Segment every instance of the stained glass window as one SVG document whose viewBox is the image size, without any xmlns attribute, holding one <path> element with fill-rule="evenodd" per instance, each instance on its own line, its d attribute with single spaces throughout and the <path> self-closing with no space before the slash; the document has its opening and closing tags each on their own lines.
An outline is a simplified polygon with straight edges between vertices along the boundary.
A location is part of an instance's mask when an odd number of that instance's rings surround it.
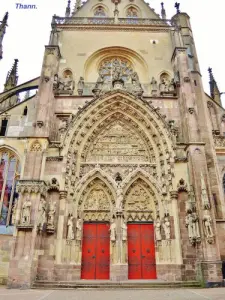
<svg viewBox="0 0 225 300">
<path fill-rule="evenodd" d="M 99 68 L 99 74 L 100 74 L 104 77 L 104 81 L 108 82 L 112 81 L 112 79 L 113 71 L 118 67 L 120 68 L 122 75 L 122 77 L 125 82 L 129 80 L 130 76 L 133 72 L 133 67 L 131 63 L 127 60 L 123 58 L 115 57 L 113 58 L 109 58 L 102 61 Z"/>
<path fill-rule="evenodd" d="M 126 16 L 129 18 L 138 18 L 138 12 L 136 8 L 132 6 L 128 8 L 126 12 Z"/>
<path fill-rule="evenodd" d="M 16 191 L 16 183 L 19 178 L 20 174 L 20 164 L 18 159 L 15 154 L 10 151 L 0 151 L 0 213 L 0 225 L 12 225 L 12 218 L 13 210 L 16 204 L 18 198 L 18 194 Z"/>
<path fill-rule="evenodd" d="M 106 13 L 103 7 L 102 6 L 98 6 L 95 10 L 94 12 L 94 16 L 97 17 L 105 17 L 106 15 Z"/>
</svg>

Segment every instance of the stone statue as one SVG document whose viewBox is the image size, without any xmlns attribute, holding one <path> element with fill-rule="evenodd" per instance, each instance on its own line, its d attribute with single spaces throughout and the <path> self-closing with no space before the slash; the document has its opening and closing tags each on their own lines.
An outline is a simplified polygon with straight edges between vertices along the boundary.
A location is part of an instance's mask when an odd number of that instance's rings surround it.
<svg viewBox="0 0 225 300">
<path fill-rule="evenodd" d="M 72 93 L 74 89 L 74 82 L 72 76 L 67 74 L 65 78 L 60 78 L 59 80 L 58 91 L 60 92 L 67 91 L 65 92 L 70 92 Z"/>
<path fill-rule="evenodd" d="M 95 85 L 95 89 L 100 89 L 101 90 L 104 83 L 104 75 L 103 74 L 99 74 L 99 76 Z"/>
<path fill-rule="evenodd" d="M 163 227 L 164 229 L 166 240 L 169 240 L 171 238 L 171 234 L 170 225 L 169 217 L 166 216 L 164 219 Z"/>
<path fill-rule="evenodd" d="M 123 199 L 123 195 L 122 188 L 118 188 L 117 191 L 116 206 L 117 210 L 120 211 L 122 210 Z"/>
<path fill-rule="evenodd" d="M 169 91 L 169 87 L 168 80 L 167 81 L 166 77 L 162 77 L 161 80 L 160 85 L 159 83 L 159 87 L 160 93 L 168 92 Z"/>
<path fill-rule="evenodd" d="M 66 130 L 67 126 L 67 121 L 65 119 L 61 119 L 59 125 L 59 131 L 64 132 Z"/>
<path fill-rule="evenodd" d="M 46 201 L 42 196 L 41 198 L 38 211 L 39 211 L 38 216 L 38 226 L 42 231 L 45 221 L 46 223 L 46 215 L 47 205 Z"/>
<path fill-rule="evenodd" d="M 21 217 L 21 224 L 30 224 L 31 220 L 31 203 L 30 199 L 26 198 L 25 202 L 23 203 Z"/>
<path fill-rule="evenodd" d="M 81 241 L 82 237 L 82 221 L 80 217 L 78 217 L 76 224 L 76 239 L 77 241 Z"/>
<path fill-rule="evenodd" d="M 77 90 L 79 95 L 82 95 L 83 94 L 84 84 L 84 78 L 82 77 L 81 76 L 78 82 L 78 89 Z"/>
<path fill-rule="evenodd" d="M 176 88 L 176 85 L 174 79 L 172 79 L 169 84 L 168 90 L 170 91 L 168 92 L 175 92 Z"/>
<path fill-rule="evenodd" d="M 157 217 L 157 219 L 155 221 L 155 237 L 156 241 L 160 241 L 162 240 L 161 231 L 161 222 L 159 217 Z"/>
<path fill-rule="evenodd" d="M 56 74 L 54 75 L 53 86 L 53 91 L 57 91 L 58 87 L 58 83 L 59 79 L 58 78 L 58 74 Z"/>
<path fill-rule="evenodd" d="M 140 85 L 139 77 L 137 73 L 138 72 L 133 72 L 131 75 L 131 81 L 133 85 Z"/>
<path fill-rule="evenodd" d="M 205 214 L 203 218 L 204 225 L 205 229 L 206 237 L 208 238 L 210 238 L 214 237 L 213 231 L 212 228 L 212 220 L 210 216 L 206 214 Z"/>
<path fill-rule="evenodd" d="M 186 226 L 188 229 L 188 233 L 189 239 L 192 244 L 200 240 L 200 232 L 199 228 L 198 217 L 196 213 L 194 212 L 189 211 L 186 217 Z"/>
<path fill-rule="evenodd" d="M 47 227 L 49 227 L 53 228 L 54 226 L 54 221 L 56 210 L 56 202 L 52 202 L 54 203 L 50 203 L 48 217 L 47 223 Z"/>
<path fill-rule="evenodd" d="M 74 218 L 72 214 L 69 214 L 67 225 L 68 230 L 67 231 L 67 239 L 70 240 L 74 240 L 75 236 L 74 233 L 73 222 Z"/>
<path fill-rule="evenodd" d="M 116 65 L 113 70 L 112 77 L 113 81 L 121 80 L 122 78 L 122 69 L 120 65 Z"/>
<path fill-rule="evenodd" d="M 209 210 L 210 208 L 210 203 L 206 188 L 204 177 L 202 173 L 201 174 L 201 196 L 203 207 L 204 209 Z"/>
<path fill-rule="evenodd" d="M 121 228 L 122 230 L 122 241 L 126 241 L 127 239 L 127 226 L 124 220 L 122 220 Z"/>
<path fill-rule="evenodd" d="M 116 241 L 116 224 L 114 220 L 111 222 L 110 229 L 110 238 L 112 242 Z"/>
<path fill-rule="evenodd" d="M 153 77 L 152 76 L 152 80 L 150 84 L 151 84 L 151 91 L 152 95 L 153 95 L 157 94 L 158 88 L 156 79 Z"/>
</svg>

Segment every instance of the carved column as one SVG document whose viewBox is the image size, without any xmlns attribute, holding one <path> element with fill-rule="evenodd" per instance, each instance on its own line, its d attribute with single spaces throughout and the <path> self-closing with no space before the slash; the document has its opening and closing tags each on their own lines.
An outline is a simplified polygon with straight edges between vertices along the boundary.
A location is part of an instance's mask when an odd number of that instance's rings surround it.
<svg viewBox="0 0 225 300">
<path fill-rule="evenodd" d="M 57 231 L 56 250 L 56 263 L 58 264 L 62 262 L 62 256 L 63 240 L 64 236 L 65 220 L 66 201 L 67 195 L 67 191 L 60 191 L 60 195 L 59 210 L 58 222 Z"/>
<path fill-rule="evenodd" d="M 177 191 L 171 191 L 170 193 L 172 209 L 174 217 L 174 227 L 175 239 L 177 240 L 176 247 L 176 261 L 178 264 L 182 264 L 183 262 L 182 255 L 181 242 L 180 227 L 179 220 L 178 203 L 178 195 Z"/>
</svg>

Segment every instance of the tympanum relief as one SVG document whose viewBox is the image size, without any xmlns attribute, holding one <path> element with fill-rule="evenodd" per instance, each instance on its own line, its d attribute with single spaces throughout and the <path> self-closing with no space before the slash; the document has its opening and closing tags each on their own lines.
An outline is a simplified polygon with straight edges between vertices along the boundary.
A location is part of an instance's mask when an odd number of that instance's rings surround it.
<svg viewBox="0 0 225 300">
<path fill-rule="evenodd" d="M 143 140 L 132 130 L 126 125 L 121 123 L 118 123 L 113 125 L 107 126 L 104 132 L 91 147 L 88 153 L 87 158 L 87 162 L 93 161 L 100 162 L 98 161 L 107 162 L 136 162 L 140 161 L 142 162 L 149 161 L 149 154 L 146 146 Z"/>
</svg>

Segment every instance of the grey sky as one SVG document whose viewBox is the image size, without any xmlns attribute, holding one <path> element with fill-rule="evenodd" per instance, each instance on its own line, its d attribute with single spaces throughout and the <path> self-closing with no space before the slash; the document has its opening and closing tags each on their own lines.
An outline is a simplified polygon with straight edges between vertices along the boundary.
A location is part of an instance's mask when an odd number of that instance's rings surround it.
<svg viewBox="0 0 225 300">
<path fill-rule="evenodd" d="M 6 76 L 9 69 L 11 68 L 14 58 L 19 58 L 19 83 L 22 83 L 40 75 L 42 64 L 44 49 L 44 45 L 48 44 L 50 32 L 50 27 L 52 15 L 64 16 L 67 0 L 0 0 L 0 18 L 2 19 L 7 10 L 9 13 L 9 24 L 3 46 L 3 59 L 0 63 L 0 91 L 2 91 Z M 224 76 L 225 64 L 225 37 L 224 33 L 225 23 L 224 13 L 225 5 L 224 0 L 218 0 L 214 1 L 206 0 L 180 0 L 181 6 L 181 11 L 188 13 L 190 17 L 197 49 L 198 56 L 204 84 L 205 91 L 209 93 L 208 81 L 209 81 L 207 72 L 208 66 L 212 66 L 214 75 L 221 92 L 225 92 L 225 80 Z M 168 19 L 175 15 L 174 0 L 164 0 L 166 10 Z M 20 10 L 16 9 L 16 2 L 27 4 L 36 4 L 37 10 Z M 150 5 L 158 13 L 160 13 L 162 0 L 149 0 Z M 225 94 L 222 98 L 225 107 Z M 76 0 L 72 0 L 72 8 Z"/>
</svg>

